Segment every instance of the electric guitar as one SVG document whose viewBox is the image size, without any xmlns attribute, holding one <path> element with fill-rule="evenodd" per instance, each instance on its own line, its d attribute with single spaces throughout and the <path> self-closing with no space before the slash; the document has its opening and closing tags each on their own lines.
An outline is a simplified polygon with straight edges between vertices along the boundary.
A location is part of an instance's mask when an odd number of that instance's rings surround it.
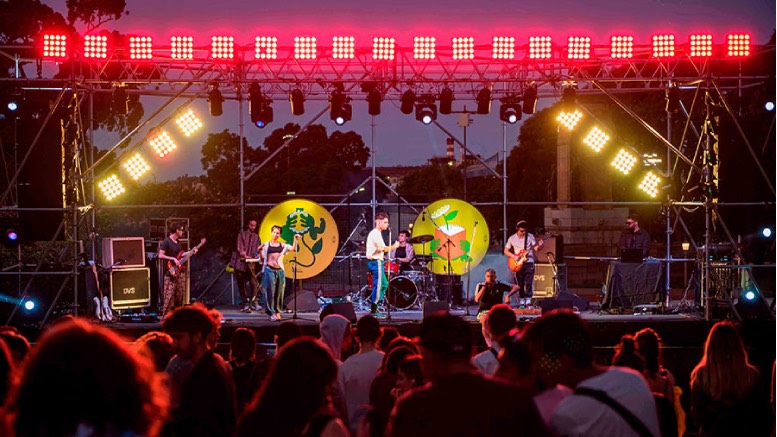
<svg viewBox="0 0 777 437">
<path fill-rule="evenodd" d="M 207 240 L 203 237 L 200 243 L 192 249 L 186 252 L 182 251 L 178 254 L 177 259 L 179 263 L 177 265 L 174 261 L 169 261 L 167 266 L 169 275 L 172 277 L 176 277 L 186 269 L 186 263 L 188 260 L 195 252 L 197 250 L 205 244 Z"/>
<path fill-rule="evenodd" d="M 516 256 L 508 258 L 508 266 L 510 270 L 514 273 L 520 271 L 527 260 L 530 252 L 534 248 L 527 248 L 519 251 Z M 544 242 L 553 236 L 551 233 L 547 233 L 540 241 Z"/>
</svg>

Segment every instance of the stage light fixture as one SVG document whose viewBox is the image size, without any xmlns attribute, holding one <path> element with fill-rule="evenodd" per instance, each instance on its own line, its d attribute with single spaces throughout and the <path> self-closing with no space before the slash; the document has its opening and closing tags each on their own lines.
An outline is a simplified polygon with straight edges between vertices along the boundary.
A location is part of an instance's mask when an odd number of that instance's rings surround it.
<svg viewBox="0 0 777 437">
<path fill-rule="evenodd" d="M 107 36 L 103 35 L 88 35 L 84 37 L 84 51 L 83 55 L 85 58 L 102 59 L 107 59 Z"/>
<path fill-rule="evenodd" d="M 695 34 L 690 36 L 690 57 L 710 57 L 712 54 L 712 36 L 709 34 Z"/>
<path fill-rule="evenodd" d="M 259 83 L 253 82 L 249 88 L 249 112 L 252 123 L 258 128 L 262 129 L 272 122 L 274 118 L 273 110 L 271 106 L 272 100 L 263 95 Z"/>
<path fill-rule="evenodd" d="M 170 136 L 165 132 L 163 131 L 149 142 L 152 148 L 159 157 L 163 158 L 177 147 Z"/>
<path fill-rule="evenodd" d="M 675 36 L 671 34 L 664 35 L 655 35 L 652 37 L 653 49 L 653 57 L 660 58 L 671 57 L 675 57 Z"/>
<path fill-rule="evenodd" d="M 305 110 L 304 107 L 304 96 L 302 90 L 298 88 L 296 88 L 291 91 L 289 95 L 289 99 L 291 107 L 291 111 L 293 115 L 298 116 L 303 115 Z"/>
<path fill-rule="evenodd" d="M 657 196 L 659 190 L 659 186 L 661 182 L 661 178 L 657 175 L 651 171 L 649 171 L 642 180 L 640 184 L 639 183 L 639 188 L 650 196 L 654 198 Z"/>
<path fill-rule="evenodd" d="M 455 60 L 474 59 L 474 37 L 458 37 L 452 39 L 453 59 Z"/>
<path fill-rule="evenodd" d="M 13 249 L 19 246 L 20 242 L 20 236 L 17 230 L 19 228 L 16 226 L 18 223 L 13 224 L 9 223 L 5 230 L 3 238 L 3 243 L 8 249 Z"/>
<path fill-rule="evenodd" d="M 129 39 L 130 55 L 130 59 L 135 60 L 148 60 L 152 59 L 153 50 L 152 37 L 148 36 L 131 36 Z"/>
<path fill-rule="evenodd" d="M 184 135 L 188 137 L 198 130 L 204 126 L 200 119 L 196 116 L 192 110 L 190 110 L 176 119 L 176 123 L 179 127 Z"/>
<path fill-rule="evenodd" d="M 567 56 L 568 59 L 578 60 L 585 59 L 589 59 L 591 54 L 591 37 L 574 36 L 576 37 L 568 37 Z"/>
<path fill-rule="evenodd" d="M 339 126 L 343 126 L 346 122 L 351 120 L 352 114 L 352 107 L 349 103 L 350 99 L 342 89 L 342 84 L 339 88 L 332 92 L 329 99 L 330 103 L 330 119 L 334 121 Z"/>
<path fill-rule="evenodd" d="M 108 201 L 112 200 L 126 191 L 124 187 L 116 175 L 112 175 L 104 180 L 98 183 L 98 185 L 106 199 Z"/>
<path fill-rule="evenodd" d="M 171 36 L 171 58 L 178 60 L 193 60 L 193 37 L 189 36 Z"/>
<path fill-rule="evenodd" d="M 435 104 L 435 99 L 433 95 L 427 94 L 421 96 L 418 104 L 415 105 L 415 114 L 416 120 L 421 121 L 423 124 L 428 125 L 435 121 L 437 117 L 437 108 Z"/>
<path fill-rule="evenodd" d="M 550 36 L 534 36 L 529 38 L 529 59 L 550 59 L 552 56 L 552 41 Z"/>
<path fill-rule="evenodd" d="M 446 115 L 452 113 L 452 102 L 455 98 L 454 95 L 453 90 L 446 86 L 446 87 L 441 90 L 439 98 L 439 110 L 440 114 Z"/>
<path fill-rule="evenodd" d="M 756 299 L 757 295 L 753 290 L 745 290 L 742 294 L 741 296 L 746 300 L 749 302 L 753 302 Z"/>
<path fill-rule="evenodd" d="M 680 110 L 681 106 L 679 91 L 679 88 L 674 84 L 667 84 L 665 91 L 665 96 L 666 102 L 665 111 L 667 112 L 676 113 Z"/>
<path fill-rule="evenodd" d="M 139 153 L 137 153 L 123 164 L 123 165 L 126 170 L 130 175 L 132 179 L 137 181 L 139 178 L 143 176 L 146 172 L 150 171 L 150 167 L 146 161 L 142 157 Z"/>
<path fill-rule="evenodd" d="M 43 43 L 43 58 L 67 58 L 67 36 L 58 34 L 44 34 Z"/>
<path fill-rule="evenodd" d="M 19 108 L 19 106 L 16 100 L 12 100 L 8 102 L 6 106 L 9 111 L 14 112 Z"/>
<path fill-rule="evenodd" d="M 501 104 L 500 107 L 500 120 L 501 120 L 509 124 L 514 124 L 521 119 L 521 106 L 518 102 L 520 97 L 514 95 L 510 95 L 500 99 Z"/>
<path fill-rule="evenodd" d="M 582 117 L 582 113 L 577 110 L 570 112 L 561 112 L 557 118 L 558 122 L 569 130 L 573 130 Z"/>
<path fill-rule="evenodd" d="M 401 99 L 401 104 L 400 109 L 402 113 L 407 114 L 411 114 L 414 108 L 416 100 L 416 94 L 411 90 L 407 90 L 402 94 Z"/>
<path fill-rule="evenodd" d="M 773 101 L 768 101 L 764 104 L 764 108 L 768 111 L 770 112 L 774 110 L 775 108 L 775 102 Z"/>
<path fill-rule="evenodd" d="M 212 36 L 211 41 L 211 57 L 214 59 L 227 59 L 225 60 L 233 59 L 235 50 L 234 43 L 234 37 L 230 36 Z"/>
<path fill-rule="evenodd" d="M 26 298 L 23 303 L 22 306 L 25 310 L 29 312 L 34 310 L 36 306 L 36 302 L 29 298 Z"/>
<path fill-rule="evenodd" d="M 255 39 L 255 59 L 277 59 L 278 46 L 277 43 L 277 37 L 261 36 L 256 36 Z"/>
<path fill-rule="evenodd" d="M 126 115 L 128 112 L 128 107 L 127 102 L 128 102 L 126 90 L 122 87 L 118 86 L 113 89 L 112 95 L 112 103 L 113 109 L 116 114 L 122 115 Z"/>
<path fill-rule="evenodd" d="M 773 232 L 771 228 L 767 227 L 766 227 L 762 229 L 761 234 L 763 237 L 768 238 L 772 236 Z"/>
<path fill-rule="evenodd" d="M 317 50 L 316 37 L 298 37 L 300 36 L 294 38 L 294 53 L 295 59 L 315 59 L 317 56 Z"/>
<path fill-rule="evenodd" d="M 477 106 L 477 113 L 482 115 L 489 114 L 491 105 L 492 93 L 489 88 L 482 88 L 479 92 L 476 98 Z"/>
<path fill-rule="evenodd" d="M 493 37 L 492 50 L 492 59 L 514 59 L 515 55 L 515 37 L 498 37 Z"/>
<path fill-rule="evenodd" d="M 750 55 L 750 34 L 730 34 L 727 36 L 728 46 L 728 56 L 733 57 L 746 57 Z"/>
<path fill-rule="evenodd" d="M 332 57 L 335 59 L 353 59 L 355 51 L 354 36 L 333 36 L 333 42 Z"/>
<path fill-rule="evenodd" d="M 536 85 L 532 84 L 531 85 L 527 85 L 524 89 L 522 98 L 523 102 L 523 113 L 529 115 L 534 113 L 536 108 L 536 104 L 538 96 L 537 89 Z"/>
<path fill-rule="evenodd" d="M 381 111 L 381 106 L 382 96 L 380 91 L 376 86 L 369 91 L 366 98 L 368 103 L 368 111 L 369 115 L 374 116 L 380 115 Z"/>
<path fill-rule="evenodd" d="M 373 60 L 393 60 L 395 56 L 395 38 L 379 37 L 375 37 L 373 40 Z"/>
<path fill-rule="evenodd" d="M 616 59 L 627 59 L 633 57 L 633 36 L 611 36 L 611 58 Z"/>
<path fill-rule="evenodd" d="M 637 162 L 637 157 L 632 154 L 625 149 L 621 149 L 611 163 L 612 166 L 625 175 L 628 175 L 634 166 Z"/>
<path fill-rule="evenodd" d="M 562 92 L 561 103 L 561 107 L 562 111 L 566 112 L 570 112 L 574 111 L 577 105 L 577 93 L 575 88 L 572 84 L 567 86 L 565 86 Z"/>
<path fill-rule="evenodd" d="M 436 55 L 435 53 L 436 49 L 436 41 L 434 37 L 414 37 L 414 59 L 434 59 Z"/>
<path fill-rule="evenodd" d="M 210 115 L 215 116 L 219 116 L 223 114 L 223 108 L 222 104 L 224 99 L 221 93 L 218 88 L 218 84 L 214 82 L 212 89 L 208 93 L 209 111 Z"/>
<path fill-rule="evenodd" d="M 587 136 L 583 139 L 583 143 L 592 149 L 597 153 L 600 152 L 610 138 L 604 131 L 597 127 L 593 127 Z"/>
</svg>

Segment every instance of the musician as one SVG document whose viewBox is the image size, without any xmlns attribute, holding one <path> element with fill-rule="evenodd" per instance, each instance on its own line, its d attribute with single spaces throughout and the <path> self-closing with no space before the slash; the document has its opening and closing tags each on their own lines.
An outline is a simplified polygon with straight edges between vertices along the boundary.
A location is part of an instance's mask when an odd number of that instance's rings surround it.
<svg viewBox="0 0 777 437">
<path fill-rule="evenodd" d="M 399 263 L 399 271 L 402 272 L 413 270 L 410 264 L 414 258 L 414 250 L 412 245 L 407 242 L 410 234 L 408 230 L 401 230 L 398 235 L 398 240 L 399 246 L 390 252 L 390 256 L 389 258 L 395 262 Z"/>
<path fill-rule="evenodd" d="M 246 313 L 260 310 L 256 302 L 258 294 L 254 284 L 256 280 L 249 275 L 254 275 L 254 269 L 245 262 L 245 259 L 252 258 L 258 258 L 261 241 L 257 233 L 257 220 L 250 218 L 245 229 L 237 234 L 236 251 L 233 255 L 230 264 L 234 269 L 238 287 L 239 293 L 243 307 L 240 311 Z M 246 293 L 246 281 L 248 281 L 250 289 L 250 293 Z"/>
<path fill-rule="evenodd" d="M 286 281 L 283 260 L 283 256 L 290 251 L 296 251 L 300 234 L 295 234 L 293 245 L 283 243 L 279 240 L 282 230 L 281 226 L 275 225 L 272 228 L 271 240 L 262 245 L 260 249 L 261 253 L 261 257 L 265 262 L 263 270 L 262 287 L 266 305 L 265 310 L 271 321 L 279 321 L 282 319 L 281 314 L 285 290 L 285 283 Z"/>
<path fill-rule="evenodd" d="M 477 318 L 479 322 L 483 316 L 488 313 L 493 306 L 502 303 L 504 292 L 511 292 L 506 299 L 509 305 L 509 297 L 518 292 L 518 286 L 507 284 L 496 279 L 496 271 L 492 268 L 488 268 L 485 274 L 484 282 L 477 283 L 474 301 L 479 303 Z"/>
<path fill-rule="evenodd" d="M 628 215 L 626 222 L 627 228 L 622 233 L 619 239 L 618 246 L 621 252 L 627 249 L 642 249 L 643 258 L 648 257 L 650 246 L 650 234 L 639 226 L 639 215 L 635 213 Z"/>
<path fill-rule="evenodd" d="M 374 315 L 381 316 L 377 310 L 377 303 L 384 295 L 388 287 L 388 281 L 385 274 L 384 267 L 384 254 L 400 246 L 398 242 L 390 246 L 386 246 L 384 242 L 382 232 L 389 228 L 389 219 L 387 213 L 381 211 L 376 214 L 375 219 L 375 228 L 368 235 L 366 246 L 366 257 L 368 261 L 367 265 L 372 275 L 372 282 L 371 307 L 370 312 Z"/>
<path fill-rule="evenodd" d="M 169 269 L 165 268 L 163 294 L 163 305 L 159 312 L 161 318 L 168 312 L 176 308 L 183 306 L 184 302 L 186 282 L 185 275 L 171 276 Z M 176 266 L 180 266 L 180 262 L 177 257 L 182 251 L 182 247 L 179 241 L 185 233 L 185 228 L 183 224 L 179 223 L 175 223 L 170 227 L 168 237 L 161 243 L 159 251 L 158 258 L 172 262 Z M 198 252 L 196 247 L 192 249 L 194 253 Z"/>
<path fill-rule="evenodd" d="M 544 244 L 542 240 L 538 242 L 534 235 L 527 232 L 528 227 L 526 220 L 519 220 L 516 224 L 516 233 L 509 237 L 504 250 L 505 256 L 519 260 L 525 255 L 525 260 L 521 269 L 515 272 L 515 281 L 518 286 L 518 289 L 521 305 L 527 305 L 531 303 L 531 298 L 533 295 L 533 283 L 535 267 L 535 256 L 534 252 L 541 250 Z M 511 293 L 508 297 L 512 295 L 515 293 Z"/>
</svg>

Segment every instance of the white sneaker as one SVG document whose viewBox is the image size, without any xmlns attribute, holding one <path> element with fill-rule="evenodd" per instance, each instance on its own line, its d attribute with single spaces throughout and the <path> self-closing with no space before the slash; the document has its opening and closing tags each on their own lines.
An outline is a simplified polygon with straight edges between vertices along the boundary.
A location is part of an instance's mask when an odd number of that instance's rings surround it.
<svg viewBox="0 0 777 437">
<path fill-rule="evenodd" d="M 278 319 L 275 315 L 271 315 L 270 317 L 269 315 L 269 320 L 272 321 L 278 321 Z"/>
<path fill-rule="evenodd" d="M 95 304 L 95 317 L 99 320 L 103 321 L 103 317 L 101 307 L 101 303 L 99 297 L 94 297 L 93 300 Z"/>
<path fill-rule="evenodd" d="M 103 304 L 102 308 L 104 320 L 107 321 L 112 321 L 114 317 L 111 308 L 109 301 L 107 296 L 103 296 Z"/>
</svg>

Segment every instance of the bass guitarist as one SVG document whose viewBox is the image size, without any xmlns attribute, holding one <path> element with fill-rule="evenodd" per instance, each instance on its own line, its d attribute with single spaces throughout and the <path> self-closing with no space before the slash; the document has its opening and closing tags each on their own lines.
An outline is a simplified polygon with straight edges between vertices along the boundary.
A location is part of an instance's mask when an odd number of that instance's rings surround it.
<svg viewBox="0 0 777 437">
<path fill-rule="evenodd" d="M 504 255 L 510 258 L 511 270 L 515 271 L 515 280 L 520 298 L 519 305 L 530 305 L 533 294 L 533 283 L 535 267 L 534 264 L 535 259 L 534 252 L 541 250 L 544 244 L 543 240 L 537 240 L 533 234 L 527 232 L 528 227 L 526 220 L 519 220 L 516 224 L 516 233 L 509 237 L 504 250 Z M 509 297 L 516 293 L 512 291 L 505 298 L 505 302 L 509 304 Z"/>
<path fill-rule="evenodd" d="M 172 275 L 170 269 L 165 269 L 163 296 L 163 303 L 159 313 L 160 317 L 164 317 L 166 313 L 176 308 L 183 306 L 186 286 L 186 275 L 181 274 L 177 275 Z M 185 228 L 183 224 L 179 223 L 174 223 L 170 228 L 168 237 L 160 244 L 159 259 L 170 261 L 170 263 L 176 266 L 182 265 L 177 256 L 183 251 L 179 241 L 185 233 Z M 199 248 L 196 247 L 191 250 L 196 253 Z"/>
</svg>

